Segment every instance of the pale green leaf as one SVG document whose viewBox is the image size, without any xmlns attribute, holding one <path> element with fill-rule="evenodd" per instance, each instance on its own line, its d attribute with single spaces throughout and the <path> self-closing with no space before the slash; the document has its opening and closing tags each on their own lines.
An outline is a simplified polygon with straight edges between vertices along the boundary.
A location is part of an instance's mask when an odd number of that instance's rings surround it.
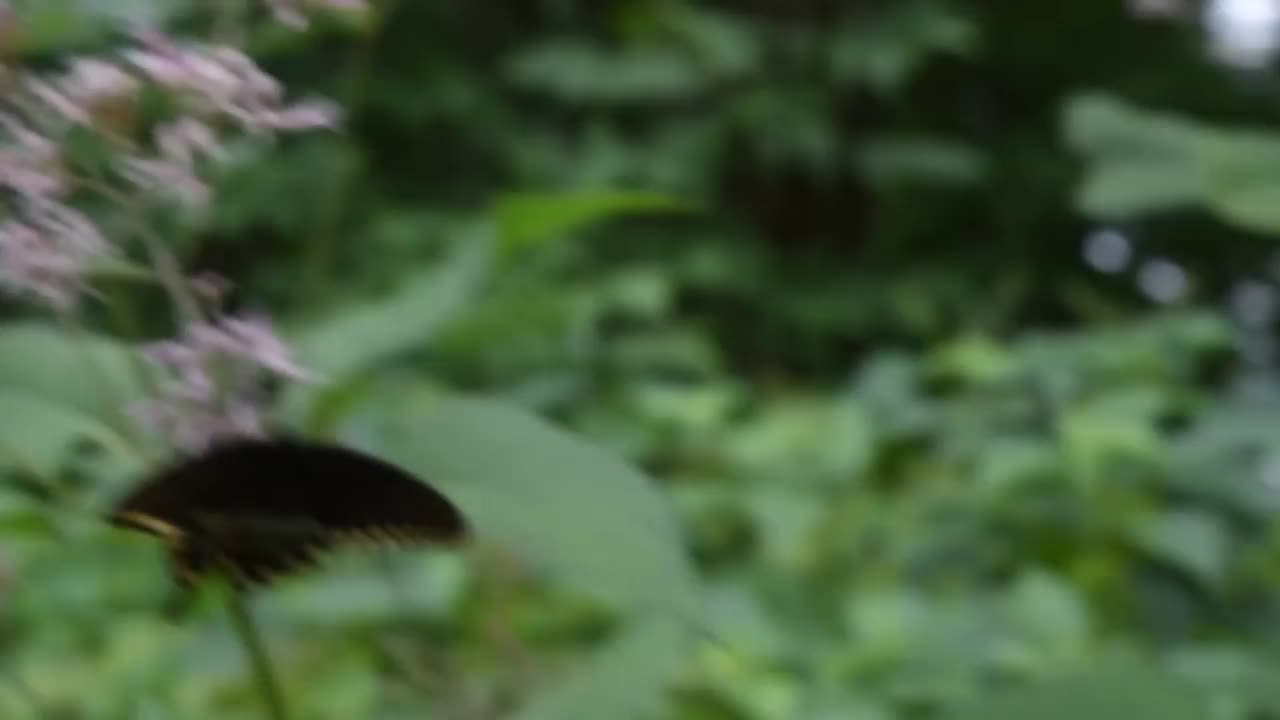
<svg viewBox="0 0 1280 720">
<path fill-rule="evenodd" d="M 77 441 L 88 441 L 112 453 L 118 459 L 133 463 L 139 460 L 130 438 L 130 427 L 124 413 L 127 404 L 142 395 L 130 351 L 108 339 L 69 333 L 58 328 L 32 323 L 0 327 L 0 416 L 6 424 L 0 438 L 0 454 L 20 467 L 44 475 L 52 474 L 68 449 Z"/>
<path fill-rule="evenodd" d="M 617 636 L 578 672 L 535 699 L 516 717 L 522 719 L 629 718 L 660 695 L 669 670 L 675 666 L 694 621 L 697 599 L 695 580 L 683 548 L 682 535 L 668 506 L 651 480 L 609 454 L 524 412 L 491 401 L 465 398 L 438 399 L 383 423 L 379 436 L 386 455 L 434 484 L 456 501 L 473 524 L 479 542 L 504 547 L 530 569 L 550 577 L 553 582 L 607 602 L 623 611 L 624 625 Z"/>
<path fill-rule="evenodd" d="M 1230 537 L 1221 520 L 1205 512 L 1187 510 L 1168 512 L 1141 522 L 1134 530 L 1136 540 L 1142 548 L 1211 589 L 1220 588 L 1226 577 L 1230 552 Z"/>
</svg>

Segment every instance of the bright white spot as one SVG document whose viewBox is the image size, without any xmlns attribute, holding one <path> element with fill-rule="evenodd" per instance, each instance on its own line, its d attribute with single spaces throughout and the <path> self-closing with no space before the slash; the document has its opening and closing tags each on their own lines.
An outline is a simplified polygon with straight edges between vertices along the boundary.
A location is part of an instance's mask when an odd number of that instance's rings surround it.
<svg viewBox="0 0 1280 720">
<path fill-rule="evenodd" d="M 1232 289 L 1229 302 L 1233 316 L 1243 325 L 1249 328 L 1264 328 L 1275 322 L 1277 311 L 1280 307 L 1280 299 L 1274 286 L 1270 284 L 1254 280 L 1247 280 L 1236 284 Z"/>
<path fill-rule="evenodd" d="M 1183 298 L 1189 288 L 1189 282 L 1186 272 L 1178 265 L 1170 260 L 1158 258 L 1144 262 L 1139 269 L 1137 281 L 1140 289 L 1146 296 L 1157 303 L 1166 304 L 1175 302 Z"/>
<path fill-rule="evenodd" d="M 1091 233 L 1085 238 L 1083 253 L 1085 261 L 1097 271 L 1110 274 L 1121 272 L 1129 265 L 1133 256 L 1132 244 L 1126 236 L 1113 229 L 1101 229 Z"/>
<path fill-rule="evenodd" d="M 1255 69 L 1264 67 L 1271 62 L 1280 46 L 1280 0 L 1209 0 L 1205 7 L 1203 21 L 1208 34 L 1212 53 L 1223 62 L 1243 68 Z"/>
</svg>

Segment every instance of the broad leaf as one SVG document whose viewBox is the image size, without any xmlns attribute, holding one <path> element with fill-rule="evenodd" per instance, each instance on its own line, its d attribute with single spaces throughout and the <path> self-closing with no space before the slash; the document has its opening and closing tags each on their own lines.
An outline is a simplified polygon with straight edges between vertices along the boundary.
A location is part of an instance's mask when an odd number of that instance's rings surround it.
<svg viewBox="0 0 1280 720">
<path fill-rule="evenodd" d="M 0 418 L 6 424 L 0 436 L 0 460 L 46 476 L 55 471 L 68 448 L 78 441 L 90 441 L 128 463 L 138 461 L 137 449 L 131 442 L 124 408 L 141 393 L 129 351 L 110 340 L 89 336 L 72 335 L 60 329 L 37 324 L 21 324 L 0 328 Z"/>
<path fill-rule="evenodd" d="M 695 583 L 674 518 L 651 480 L 601 450 L 530 415 L 490 401 L 452 397 L 430 403 L 384 425 L 381 435 L 387 456 L 427 478 L 458 502 L 475 526 L 480 542 L 501 544 L 531 568 L 570 588 L 597 597 L 620 609 L 626 622 L 617 636 L 576 674 L 534 700 L 517 716 L 520 720 L 584 718 L 628 718 L 659 695 L 668 672 L 682 654 L 697 602 Z"/>
<path fill-rule="evenodd" d="M 1225 129 L 1204 125 L 1171 115 L 1136 109 L 1107 96 L 1083 95 L 1066 105 L 1065 130 L 1068 141 L 1089 162 L 1077 199 L 1082 211 L 1103 219 L 1124 219 L 1145 213 L 1199 205 L 1231 224 L 1249 230 L 1280 236 L 1280 133 Z"/>
</svg>

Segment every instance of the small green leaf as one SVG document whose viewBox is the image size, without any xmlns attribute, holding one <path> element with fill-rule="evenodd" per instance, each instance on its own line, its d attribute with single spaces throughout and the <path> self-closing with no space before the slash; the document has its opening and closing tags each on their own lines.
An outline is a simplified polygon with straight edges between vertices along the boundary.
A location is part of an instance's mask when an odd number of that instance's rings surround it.
<svg viewBox="0 0 1280 720">
<path fill-rule="evenodd" d="M 497 202 L 494 211 L 501 246 L 508 251 L 563 238 L 592 224 L 623 215 L 679 212 L 690 211 L 690 206 L 677 199 L 658 193 L 635 191 L 596 190 L 555 193 L 522 193 L 506 195 Z"/>
<path fill-rule="evenodd" d="M 535 45 L 517 54 L 508 65 L 508 74 L 518 85 L 576 103 L 617 103 L 667 101 L 688 97 L 701 91 L 710 82 L 697 64 L 674 48 L 640 48 L 617 51 L 595 44 L 571 40 L 550 40 Z"/>
<path fill-rule="evenodd" d="M 1134 529 L 1135 537 L 1141 547 L 1212 590 L 1221 587 L 1227 573 L 1230 554 L 1229 535 L 1222 522 L 1206 512 L 1188 510 L 1169 512 L 1144 521 Z"/>
</svg>

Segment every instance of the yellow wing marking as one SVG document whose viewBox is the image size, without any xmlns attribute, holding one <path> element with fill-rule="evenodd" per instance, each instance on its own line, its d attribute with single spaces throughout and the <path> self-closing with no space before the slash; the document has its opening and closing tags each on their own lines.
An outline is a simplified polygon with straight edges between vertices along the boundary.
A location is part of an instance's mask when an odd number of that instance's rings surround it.
<svg viewBox="0 0 1280 720">
<path fill-rule="evenodd" d="M 183 529 L 167 521 L 145 513 L 130 510 L 121 512 L 117 516 L 117 521 L 121 523 L 156 535 L 170 542 L 176 542 L 185 536 Z"/>
</svg>

